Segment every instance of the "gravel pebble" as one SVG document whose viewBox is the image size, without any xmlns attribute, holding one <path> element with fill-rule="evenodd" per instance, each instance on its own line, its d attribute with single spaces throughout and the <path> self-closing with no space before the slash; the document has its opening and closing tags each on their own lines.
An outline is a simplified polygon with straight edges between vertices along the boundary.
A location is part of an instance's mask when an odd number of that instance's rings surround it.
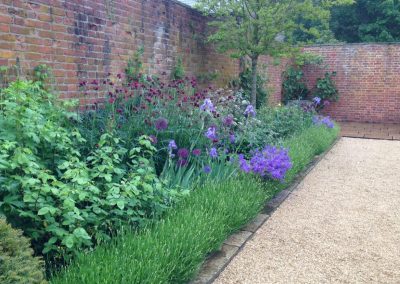
<svg viewBox="0 0 400 284">
<path fill-rule="evenodd" d="M 302 182 L 299 186 L 273 214 L 220 275 L 214 283 L 370 283 L 400 283 L 400 141 L 371 140 L 342 138 L 336 145 Z"/>
</svg>

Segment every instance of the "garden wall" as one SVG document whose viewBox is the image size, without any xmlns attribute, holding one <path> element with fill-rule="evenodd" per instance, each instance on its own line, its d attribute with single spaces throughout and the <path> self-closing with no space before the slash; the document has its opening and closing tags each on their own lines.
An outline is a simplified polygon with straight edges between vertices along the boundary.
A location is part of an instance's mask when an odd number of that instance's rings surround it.
<svg viewBox="0 0 400 284">
<path fill-rule="evenodd" d="M 205 42 L 206 25 L 207 19 L 194 10 L 171 0 L 52 0 L 36 0 L 32 1 L 12 0 L 1 0 L 0 5 L 0 65 L 17 65 L 22 74 L 40 64 L 46 64 L 52 67 L 57 88 L 65 99 L 77 95 L 79 80 L 101 79 L 108 71 L 115 75 L 123 71 L 128 60 L 140 46 L 144 46 L 144 54 L 145 72 L 160 75 L 171 70 L 178 55 L 182 56 L 186 71 L 190 75 L 203 75 L 209 72 L 219 72 L 219 84 L 229 80 L 232 75 L 237 73 L 238 63 L 217 53 Z"/>
<path fill-rule="evenodd" d="M 206 41 L 207 27 L 207 19 L 186 5 L 169 0 L 0 0 L 0 66 L 16 65 L 19 73 L 24 74 L 39 64 L 46 64 L 52 67 L 56 89 L 61 93 L 62 98 L 78 97 L 78 84 L 80 80 L 102 79 L 109 72 L 114 74 L 122 73 L 128 60 L 140 46 L 144 46 L 145 51 L 143 60 L 146 72 L 168 77 L 178 55 L 182 56 L 187 75 L 203 75 L 218 74 L 217 80 L 211 83 L 222 87 L 239 73 L 238 61 L 217 53 Z M 330 69 L 339 72 L 336 80 L 341 96 L 340 101 L 327 108 L 327 113 L 340 120 L 384 122 L 400 122 L 400 44 L 353 44 L 349 45 L 327 45 L 308 47 L 304 50 L 322 55 Z M 269 57 L 262 57 L 259 64 L 262 72 L 268 74 L 270 97 L 270 103 L 277 104 L 281 99 L 282 72 L 288 64 L 288 60 L 282 60 L 280 65 L 274 65 Z M 317 78 L 322 76 L 325 70 L 310 67 L 305 69 L 306 77 L 312 86 Z M 81 99 L 82 104 L 90 103 L 98 98 L 90 98 Z"/>
<path fill-rule="evenodd" d="M 334 45 L 326 45 L 307 47 L 305 50 L 322 56 L 328 65 L 328 70 L 338 72 L 335 80 L 340 94 L 340 98 L 338 102 L 332 104 L 326 109 L 326 113 L 339 120 L 369 122 L 387 122 L 400 123 L 400 43 L 398 44 L 356 44 Z M 311 67 L 306 67 L 304 70 L 306 78 L 310 86 L 315 86 L 316 78 L 323 76 L 326 69 Z"/>
</svg>

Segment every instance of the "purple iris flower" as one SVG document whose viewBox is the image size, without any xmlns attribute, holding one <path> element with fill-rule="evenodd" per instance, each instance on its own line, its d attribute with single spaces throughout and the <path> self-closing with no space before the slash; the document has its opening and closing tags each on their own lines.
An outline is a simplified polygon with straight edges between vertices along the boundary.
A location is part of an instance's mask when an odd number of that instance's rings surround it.
<svg viewBox="0 0 400 284">
<path fill-rule="evenodd" d="M 247 106 L 245 111 L 244 114 L 247 117 L 251 116 L 254 117 L 256 116 L 256 112 L 253 106 L 251 104 Z"/>
<path fill-rule="evenodd" d="M 313 101 L 316 105 L 319 105 L 321 102 L 321 98 L 319 97 L 315 97 L 314 96 Z"/>
<path fill-rule="evenodd" d="M 209 127 L 205 134 L 206 137 L 211 140 L 216 140 L 217 138 L 216 128 L 215 126 L 211 126 L 210 129 Z"/>
<path fill-rule="evenodd" d="M 175 141 L 174 140 L 170 140 L 168 146 L 169 150 L 176 149 L 177 149 L 177 146 Z"/>
<path fill-rule="evenodd" d="M 208 99 L 205 99 L 203 104 L 200 106 L 200 110 L 204 111 L 208 111 L 212 112 L 215 111 L 215 108 L 211 100 L 207 98 Z"/>
<path fill-rule="evenodd" d="M 214 147 L 210 149 L 209 154 L 211 158 L 216 158 L 218 157 L 218 153 L 216 148 Z"/>
</svg>

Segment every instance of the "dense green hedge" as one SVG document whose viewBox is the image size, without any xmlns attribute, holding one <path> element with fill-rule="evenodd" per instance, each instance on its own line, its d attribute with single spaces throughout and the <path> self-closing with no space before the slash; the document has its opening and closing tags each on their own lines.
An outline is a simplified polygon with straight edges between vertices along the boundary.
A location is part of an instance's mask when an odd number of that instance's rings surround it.
<svg viewBox="0 0 400 284">
<path fill-rule="evenodd" d="M 219 247 L 229 234 L 243 226 L 257 214 L 267 199 L 272 197 L 273 193 L 284 187 L 294 179 L 297 173 L 309 164 L 315 155 L 320 154 L 330 146 L 337 136 L 338 128 L 330 129 L 323 127 L 311 127 L 300 134 L 285 141 L 283 146 L 290 147 L 289 152 L 294 165 L 290 171 L 284 184 L 273 182 L 262 183 L 248 176 L 240 176 L 234 179 L 220 183 L 199 187 L 176 208 L 170 211 L 166 218 L 140 234 L 128 233 L 119 237 L 113 245 L 101 245 L 92 253 L 79 255 L 75 262 L 52 279 L 52 283 L 185 283 L 195 275 L 206 255 Z"/>
</svg>

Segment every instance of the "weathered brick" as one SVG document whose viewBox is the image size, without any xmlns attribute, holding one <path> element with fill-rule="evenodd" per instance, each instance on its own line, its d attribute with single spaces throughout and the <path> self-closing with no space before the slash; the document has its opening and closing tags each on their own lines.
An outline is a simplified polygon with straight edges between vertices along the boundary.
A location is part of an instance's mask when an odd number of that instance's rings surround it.
<svg viewBox="0 0 400 284">
<path fill-rule="evenodd" d="M 16 55 L 14 51 L 6 50 L 0 50 L 0 58 L 3 59 L 7 59 L 14 58 Z M 0 45 L 1 47 L 1 43 Z"/>
</svg>

